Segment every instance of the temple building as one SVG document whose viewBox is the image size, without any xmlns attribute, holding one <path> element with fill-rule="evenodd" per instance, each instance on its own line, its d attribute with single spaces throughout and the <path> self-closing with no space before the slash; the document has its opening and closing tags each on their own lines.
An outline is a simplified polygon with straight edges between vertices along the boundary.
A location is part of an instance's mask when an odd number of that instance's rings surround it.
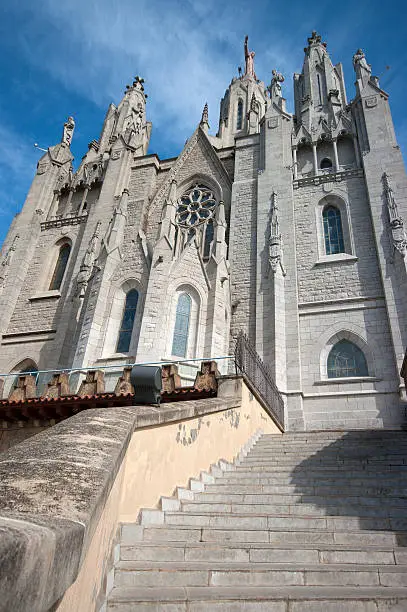
<svg viewBox="0 0 407 612">
<path fill-rule="evenodd" d="M 92 141 L 78 168 L 73 170 L 71 146 L 76 121 L 70 116 L 64 126 L 61 142 L 48 148 L 40 160 L 22 211 L 16 215 L 5 240 L 0 265 L 0 372 L 5 373 L 3 399 L 9 396 L 19 372 L 38 372 L 37 387 L 43 389 L 52 374 L 43 371 L 99 368 L 121 364 L 213 359 L 225 374 L 232 361 L 217 359 L 232 355 L 238 333 L 243 331 L 270 370 L 284 401 L 286 430 L 396 427 L 403 422 L 405 388 L 399 374 L 407 342 L 407 276 L 406 261 L 407 181 L 402 157 L 395 134 L 387 95 L 360 48 L 353 57 L 356 88 L 348 102 L 342 64 L 333 64 L 326 44 L 315 31 L 308 39 L 301 72 L 294 75 L 294 113 L 287 111 L 284 91 L 288 79 L 274 69 L 268 87 L 255 73 L 255 55 L 245 38 L 245 70 L 229 84 L 222 99 L 216 136 L 210 133 L 208 106 L 204 107 L 200 121 L 177 158 L 163 159 L 148 150 L 151 131 L 144 80 L 136 76 L 119 103 L 109 105 L 99 138 Z M 183 367 L 184 379 L 193 381 L 200 361 Z"/>
</svg>

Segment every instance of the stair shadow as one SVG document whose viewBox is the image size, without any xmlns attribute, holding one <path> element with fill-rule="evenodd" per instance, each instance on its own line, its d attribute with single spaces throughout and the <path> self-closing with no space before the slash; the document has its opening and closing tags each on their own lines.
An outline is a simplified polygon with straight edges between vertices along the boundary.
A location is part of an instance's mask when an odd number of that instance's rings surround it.
<svg viewBox="0 0 407 612">
<path fill-rule="evenodd" d="M 371 530 L 390 531 L 395 534 L 398 546 L 407 546 L 407 433 L 398 431 L 384 434 L 379 431 L 367 431 L 363 433 L 359 431 L 347 432 L 340 438 L 331 442 L 302 461 L 293 469 L 290 482 L 296 486 L 295 493 L 301 496 L 302 502 L 319 508 L 323 508 L 327 518 L 334 516 L 339 517 L 357 518 L 356 524 L 350 521 L 349 531 L 358 530 Z M 330 471 L 328 466 L 333 460 L 335 464 Z"/>
</svg>

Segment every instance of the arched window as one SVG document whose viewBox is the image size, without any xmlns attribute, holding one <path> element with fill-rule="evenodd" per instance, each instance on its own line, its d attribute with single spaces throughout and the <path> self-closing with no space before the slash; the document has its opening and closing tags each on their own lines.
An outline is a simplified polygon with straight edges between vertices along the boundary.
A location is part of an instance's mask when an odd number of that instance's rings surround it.
<svg viewBox="0 0 407 612">
<path fill-rule="evenodd" d="M 328 378 L 357 377 L 364 376 L 368 376 L 368 371 L 366 359 L 362 350 L 350 341 L 344 339 L 335 344 L 328 355 L 327 370 Z"/>
<path fill-rule="evenodd" d="M 214 236 L 214 230 L 213 219 L 210 219 L 207 224 L 206 226 L 204 244 L 203 257 L 205 258 L 209 258 L 211 250 L 211 246 Z"/>
<path fill-rule="evenodd" d="M 190 296 L 186 293 L 182 293 L 178 299 L 173 339 L 172 348 L 172 355 L 185 358 L 187 353 L 189 328 L 190 324 L 190 318 L 192 301 Z"/>
<path fill-rule="evenodd" d="M 237 117 L 236 128 L 237 130 L 241 130 L 243 126 L 243 100 L 239 98 L 237 109 Z"/>
<path fill-rule="evenodd" d="M 126 295 L 125 305 L 118 337 L 116 352 L 119 353 L 127 353 L 129 352 L 132 333 L 138 301 L 138 291 L 132 288 Z"/>
<path fill-rule="evenodd" d="M 333 167 L 332 160 L 328 158 L 324 158 L 321 160 L 320 167 L 322 169 L 330 169 Z"/>
<path fill-rule="evenodd" d="M 59 290 L 61 286 L 67 265 L 71 249 L 70 244 L 66 243 L 60 247 L 58 258 L 51 281 L 49 289 L 52 290 Z"/>
<path fill-rule="evenodd" d="M 324 236 L 325 244 L 325 251 L 327 255 L 345 252 L 341 215 L 339 209 L 331 205 L 324 208 L 322 215 L 323 217 Z"/>
</svg>

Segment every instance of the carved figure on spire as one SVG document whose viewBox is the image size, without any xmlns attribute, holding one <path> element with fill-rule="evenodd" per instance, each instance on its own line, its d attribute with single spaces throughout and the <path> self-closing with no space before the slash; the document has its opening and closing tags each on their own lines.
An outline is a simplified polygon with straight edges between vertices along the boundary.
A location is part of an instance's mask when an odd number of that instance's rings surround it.
<svg viewBox="0 0 407 612">
<path fill-rule="evenodd" d="M 63 134 L 61 142 L 69 147 L 71 143 L 74 130 L 75 126 L 75 122 L 73 117 L 69 116 L 66 122 L 64 123 Z"/>
<path fill-rule="evenodd" d="M 272 98 L 277 97 L 282 97 L 282 89 L 280 83 L 284 82 L 284 77 L 281 73 L 274 69 L 272 71 L 272 76 L 271 83 L 267 88 L 270 94 L 271 99 Z"/>
<path fill-rule="evenodd" d="M 362 49 L 358 49 L 354 55 L 353 58 L 353 64 L 356 71 L 357 66 L 371 72 L 371 67 L 367 62 L 366 57 Z"/>
<path fill-rule="evenodd" d="M 254 62 L 255 52 L 253 51 L 249 51 L 248 46 L 248 37 L 246 34 L 244 46 L 245 58 L 245 71 L 244 76 L 248 76 L 254 78 L 257 82 L 257 77 L 254 70 Z"/>
</svg>

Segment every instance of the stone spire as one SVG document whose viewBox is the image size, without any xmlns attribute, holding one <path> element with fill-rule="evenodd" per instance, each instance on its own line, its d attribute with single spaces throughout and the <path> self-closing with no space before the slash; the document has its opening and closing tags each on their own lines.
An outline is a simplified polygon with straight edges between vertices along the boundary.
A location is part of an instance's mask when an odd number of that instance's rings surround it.
<svg viewBox="0 0 407 612">
<path fill-rule="evenodd" d="M 100 139 L 99 152 L 103 152 L 110 149 L 112 145 L 120 138 L 130 147 L 136 150 L 137 154 L 144 155 L 147 151 L 151 130 L 151 123 L 146 121 L 146 101 L 148 97 L 145 91 L 143 79 L 136 75 L 131 85 L 127 85 L 124 94 L 124 96 L 118 107 L 111 105 L 108 110 Z"/>
<path fill-rule="evenodd" d="M 324 129 L 329 132 L 336 124 L 340 111 L 344 111 L 347 105 L 343 73 L 341 64 L 333 65 L 327 50 L 327 44 L 323 42 L 320 35 L 314 30 L 308 40 L 308 46 L 304 48 L 305 55 L 302 73 L 294 75 L 294 90 L 297 125 L 303 125 L 308 132 L 314 134 L 321 129 L 322 122 L 326 123 Z"/>
<path fill-rule="evenodd" d="M 209 129 L 208 114 L 208 105 L 209 104 L 205 103 L 202 113 L 202 115 L 200 123 L 201 128 L 207 133 Z"/>
</svg>

